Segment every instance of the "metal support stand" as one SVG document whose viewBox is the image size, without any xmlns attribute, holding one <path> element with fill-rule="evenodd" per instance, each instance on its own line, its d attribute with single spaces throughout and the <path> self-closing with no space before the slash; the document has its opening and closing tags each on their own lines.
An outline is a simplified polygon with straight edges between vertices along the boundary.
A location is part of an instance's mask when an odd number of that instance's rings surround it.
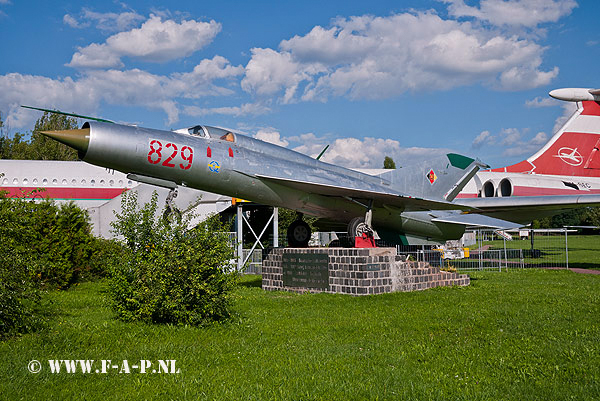
<svg viewBox="0 0 600 401">
<path fill-rule="evenodd" d="M 278 208 L 274 206 L 273 211 L 273 245 L 274 249 L 279 247 L 278 228 Z"/>
<path fill-rule="evenodd" d="M 242 270 L 244 264 L 243 259 L 243 222 L 242 215 L 243 211 L 242 204 L 238 202 L 237 207 L 237 213 L 236 217 L 237 223 L 236 237 L 237 245 L 237 257 L 238 271 Z"/>
<path fill-rule="evenodd" d="M 273 213 L 261 231 L 259 235 L 257 235 L 244 215 L 242 203 L 237 203 L 237 228 L 236 232 L 237 244 L 237 263 L 238 271 L 242 271 L 244 266 L 252 256 L 254 250 L 259 246 L 263 249 L 265 249 L 260 240 L 265 233 L 271 222 L 273 222 L 273 246 L 278 248 L 278 208 L 273 208 Z M 243 233 L 244 221 L 255 239 L 255 240 L 248 254 L 244 258 L 243 251 Z"/>
</svg>

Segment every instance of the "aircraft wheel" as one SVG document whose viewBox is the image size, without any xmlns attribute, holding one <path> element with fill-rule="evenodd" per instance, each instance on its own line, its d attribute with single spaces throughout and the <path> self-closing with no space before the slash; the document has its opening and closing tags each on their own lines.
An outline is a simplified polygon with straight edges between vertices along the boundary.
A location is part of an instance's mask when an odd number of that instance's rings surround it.
<svg viewBox="0 0 600 401">
<path fill-rule="evenodd" d="M 307 247 L 311 236 L 311 229 L 309 225 L 305 222 L 301 220 L 295 220 L 289 227 L 287 232 L 288 246 L 293 247 L 298 247 L 302 248 Z"/>
<path fill-rule="evenodd" d="M 354 237 L 362 237 L 363 233 L 369 233 L 370 231 L 365 223 L 364 217 L 354 217 L 348 225 L 348 235 L 350 240 L 354 243 Z"/>
<path fill-rule="evenodd" d="M 170 208 L 168 205 L 163 213 L 163 219 L 171 223 L 178 223 L 180 222 L 182 218 L 182 214 L 180 210 L 176 208 Z"/>
</svg>

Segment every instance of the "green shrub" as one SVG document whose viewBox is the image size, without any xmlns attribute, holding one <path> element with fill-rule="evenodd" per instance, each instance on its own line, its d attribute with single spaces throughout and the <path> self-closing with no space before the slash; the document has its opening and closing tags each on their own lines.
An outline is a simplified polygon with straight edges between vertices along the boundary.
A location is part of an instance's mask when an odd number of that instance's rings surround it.
<svg viewBox="0 0 600 401">
<path fill-rule="evenodd" d="M 10 233 L 10 241 L 13 247 L 20 253 L 29 255 L 38 262 L 36 274 L 39 276 L 41 285 L 48 288 L 66 288 L 76 280 L 81 272 L 88 269 L 92 255 L 94 239 L 91 234 L 91 229 L 86 211 L 81 209 L 72 203 L 59 205 L 48 199 L 38 202 L 27 199 L 4 198 L 0 200 L 8 229 Z"/>
<path fill-rule="evenodd" d="M 90 245 L 90 256 L 87 267 L 79 273 L 79 280 L 85 280 L 96 279 L 106 277 L 109 275 L 109 267 L 113 259 L 120 257 L 124 250 L 122 244 L 115 240 L 111 240 L 102 238 L 94 238 Z"/>
<path fill-rule="evenodd" d="M 4 249 L 0 254 L 0 339 L 21 333 L 33 331 L 42 321 L 38 313 L 40 309 L 41 295 L 36 277 L 32 267 L 36 262 L 22 253 Z"/>
<path fill-rule="evenodd" d="M 31 331 L 37 324 L 39 320 L 35 313 L 40 301 L 39 283 L 35 273 L 37 266 L 36 261 L 25 251 L 20 242 L 24 234 L 17 222 L 17 216 L 13 215 L 12 201 L 0 196 L 0 243 L 2 247 L 0 254 L 0 339 L 12 335 Z"/>
<path fill-rule="evenodd" d="M 111 267 L 109 291 L 113 307 L 120 319 L 128 321 L 137 320 L 149 322 L 199 325 L 228 318 L 230 314 L 231 291 L 235 285 L 237 274 L 228 264 L 234 255 L 224 228 L 215 215 L 191 229 L 187 229 L 191 215 L 171 221 L 161 218 L 155 219 L 157 208 L 157 194 L 153 194 L 152 201 L 138 209 L 136 192 L 123 195 L 122 214 L 118 214 L 113 226 L 114 233 L 122 239 L 124 249 L 119 258 L 114 259 Z"/>
<path fill-rule="evenodd" d="M 94 256 L 100 253 L 98 241 L 92 237 L 86 212 L 73 204 L 56 205 L 53 201 L 47 200 L 36 202 L 30 199 L 8 198 L 0 193 L 0 243 L 2 247 L 0 254 L 0 337 L 31 331 L 40 322 L 39 313 L 42 289 L 66 288 L 84 272 L 87 274 L 97 261 L 92 262 Z"/>
</svg>

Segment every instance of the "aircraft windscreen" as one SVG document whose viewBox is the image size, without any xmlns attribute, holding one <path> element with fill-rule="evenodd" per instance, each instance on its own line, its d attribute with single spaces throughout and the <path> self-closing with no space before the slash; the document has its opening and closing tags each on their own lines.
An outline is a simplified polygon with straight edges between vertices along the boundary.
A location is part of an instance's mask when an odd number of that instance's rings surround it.
<svg viewBox="0 0 600 401">
<path fill-rule="evenodd" d="M 236 142 L 236 135 L 229 131 L 224 129 L 207 126 L 198 125 L 188 128 L 175 130 L 174 132 L 196 136 L 206 138 L 217 139 L 226 141 L 231 142 Z"/>
<path fill-rule="evenodd" d="M 191 135 L 203 137 L 205 137 L 207 136 L 205 131 L 202 126 L 198 125 L 188 129 L 188 133 Z"/>
</svg>

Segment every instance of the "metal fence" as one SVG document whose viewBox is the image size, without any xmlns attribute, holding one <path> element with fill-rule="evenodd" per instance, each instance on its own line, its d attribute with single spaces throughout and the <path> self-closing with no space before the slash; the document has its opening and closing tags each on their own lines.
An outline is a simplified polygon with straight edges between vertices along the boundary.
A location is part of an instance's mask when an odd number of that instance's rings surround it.
<svg viewBox="0 0 600 401">
<path fill-rule="evenodd" d="M 436 250 L 429 249 L 413 250 L 408 251 L 404 248 L 397 247 L 398 254 L 408 255 L 414 260 L 427 262 L 434 266 L 464 270 L 483 270 L 488 269 L 499 270 L 511 268 L 545 268 L 549 267 L 560 268 L 568 268 L 568 236 L 569 230 L 563 229 L 546 230 L 516 230 L 512 232 L 500 232 L 488 230 L 480 230 L 473 232 L 472 243 L 455 245 L 453 249 L 443 248 Z"/>
<path fill-rule="evenodd" d="M 511 268 L 528 268 L 545 267 L 568 268 L 568 233 L 573 231 L 563 229 L 546 230 L 519 230 L 508 232 L 501 232 L 489 230 L 476 230 L 464 237 L 471 239 L 464 243 L 455 243 L 453 251 L 447 248 L 433 249 L 429 247 L 414 247 L 396 246 L 398 255 L 408 255 L 412 260 L 428 262 L 430 265 L 442 268 L 470 271 L 475 270 L 501 270 Z M 247 261 L 241 273 L 248 274 L 262 274 L 263 249 L 254 249 L 249 257 L 250 249 L 243 249 L 242 261 Z M 229 233 L 231 245 L 237 250 L 236 233 Z"/>
<path fill-rule="evenodd" d="M 244 274 L 262 274 L 262 269 L 263 251 L 260 249 L 255 249 L 249 257 L 250 249 L 243 249 L 243 260 L 247 260 L 246 264 L 243 271 Z"/>
</svg>

